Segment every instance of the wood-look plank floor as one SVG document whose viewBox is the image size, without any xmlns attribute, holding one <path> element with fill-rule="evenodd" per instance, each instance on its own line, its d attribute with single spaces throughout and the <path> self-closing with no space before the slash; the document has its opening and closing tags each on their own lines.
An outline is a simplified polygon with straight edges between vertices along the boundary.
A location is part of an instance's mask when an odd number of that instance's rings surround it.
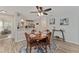
<svg viewBox="0 0 79 59">
<path fill-rule="evenodd" d="M 26 46 L 26 41 L 22 41 L 17 43 L 15 42 L 13 41 L 15 40 L 9 39 L 3 39 L 5 40 L 0 40 L 0 53 L 19 53 L 19 49 L 23 46 Z M 56 51 L 55 49 L 54 53 L 79 53 L 79 45 L 78 45 L 71 43 L 65 42 L 58 40 L 56 42 L 57 46 Z"/>
</svg>

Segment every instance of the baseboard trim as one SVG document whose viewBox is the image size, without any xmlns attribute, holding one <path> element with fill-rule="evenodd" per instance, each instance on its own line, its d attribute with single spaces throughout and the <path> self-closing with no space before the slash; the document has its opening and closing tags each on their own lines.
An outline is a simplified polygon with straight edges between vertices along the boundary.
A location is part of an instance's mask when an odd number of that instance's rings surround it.
<svg viewBox="0 0 79 59">
<path fill-rule="evenodd" d="M 79 45 L 79 42 L 75 42 L 66 40 L 66 42 L 67 42 Z"/>
</svg>

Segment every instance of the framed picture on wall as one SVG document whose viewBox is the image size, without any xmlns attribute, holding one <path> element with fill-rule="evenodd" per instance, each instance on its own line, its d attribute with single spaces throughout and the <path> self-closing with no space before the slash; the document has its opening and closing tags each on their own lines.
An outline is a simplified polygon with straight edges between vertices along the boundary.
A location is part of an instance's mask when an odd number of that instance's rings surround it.
<svg viewBox="0 0 79 59">
<path fill-rule="evenodd" d="M 51 18 L 49 22 L 50 25 L 55 24 L 55 18 Z"/>
<path fill-rule="evenodd" d="M 60 25 L 69 25 L 69 18 L 61 18 L 60 21 Z"/>
</svg>

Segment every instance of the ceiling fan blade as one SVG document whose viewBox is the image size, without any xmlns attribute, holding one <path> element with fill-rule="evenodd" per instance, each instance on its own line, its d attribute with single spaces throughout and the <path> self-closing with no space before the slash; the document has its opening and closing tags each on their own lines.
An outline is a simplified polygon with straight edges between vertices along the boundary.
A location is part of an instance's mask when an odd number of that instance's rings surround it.
<svg viewBox="0 0 79 59">
<path fill-rule="evenodd" d="M 43 7 L 36 6 L 37 9 L 39 13 L 41 12 L 42 8 Z"/>
<path fill-rule="evenodd" d="M 43 11 L 43 7 L 40 7 L 40 10 Z"/>
<path fill-rule="evenodd" d="M 39 13 L 36 11 L 32 11 L 29 13 Z"/>
<path fill-rule="evenodd" d="M 47 13 L 43 13 L 45 15 L 49 15 Z"/>
<path fill-rule="evenodd" d="M 37 9 L 39 9 L 39 6 L 36 6 Z"/>
<path fill-rule="evenodd" d="M 44 10 L 45 12 L 48 11 L 52 10 L 53 9 L 49 8 Z"/>
</svg>

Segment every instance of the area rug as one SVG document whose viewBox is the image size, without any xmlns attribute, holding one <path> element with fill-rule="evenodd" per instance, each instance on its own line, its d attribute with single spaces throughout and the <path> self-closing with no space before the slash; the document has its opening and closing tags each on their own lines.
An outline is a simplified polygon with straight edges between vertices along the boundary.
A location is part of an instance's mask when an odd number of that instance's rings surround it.
<svg viewBox="0 0 79 59">
<path fill-rule="evenodd" d="M 55 40 L 54 40 L 52 41 L 51 42 L 51 49 L 48 48 L 47 51 L 49 53 L 53 53 L 55 51 L 53 50 L 57 48 Z M 32 49 L 32 53 L 45 53 L 45 49 L 41 48 L 35 48 L 37 49 L 33 48 Z M 22 46 L 19 51 L 19 53 L 29 53 L 29 49 L 28 49 L 24 46 Z"/>
</svg>

